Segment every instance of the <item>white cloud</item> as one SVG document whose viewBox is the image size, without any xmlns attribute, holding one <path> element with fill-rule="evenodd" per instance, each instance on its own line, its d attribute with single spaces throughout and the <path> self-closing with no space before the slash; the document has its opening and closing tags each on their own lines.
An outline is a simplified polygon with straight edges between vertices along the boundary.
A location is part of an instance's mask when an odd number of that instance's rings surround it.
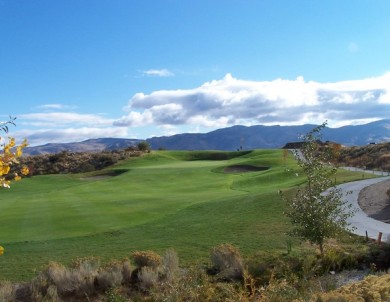
<svg viewBox="0 0 390 302">
<path fill-rule="evenodd" d="M 94 114 L 82 114 L 71 112 L 51 112 L 47 113 L 39 113 L 23 114 L 17 117 L 22 122 L 28 121 L 28 123 L 33 125 L 40 126 L 53 126 L 68 125 L 66 124 L 73 125 L 78 124 L 99 126 L 110 125 L 113 123 L 113 119 L 108 119 L 100 115 Z"/>
<path fill-rule="evenodd" d="M 38 109 L 49 110 L 65 110 L 73 108 L 75 108 L 67 105 L 54 103 L 52 104 L 46 104 L 38 106 L 37 107 Z"/>
<path fill-rule="evenodd" d="M 129 113 L 113 123 L 122 126 L 156 125 L 160 126 L 173 125 L 177 126 L 184 125 L 196 127 L 218 128 L 237 124 L 246 125 L 260 124 L 267 125 L 288 125 L 308 123 L 321 123 L 325 120 L 329 120 L 329 125 L 343 124 L 351 124 L 355 121 L 376 120 L 388 117 L 390 98 L 390 72 L 382 76 L 360 80 L 325 83 L 306 81 L 301 76 L 294 80 L 278 79 L 271 81 L 252 81 L 236 79 L 228 73 L 222 80 L 213 80 L 193 89 L 183 90 L 165 90 L 155 91 L 149 94 L 137 93 L 130 99 L 126 109 Z"/>
<path fill-rule="evenodd" d="M 174 73 L 166 69 L 148 69 L 150 70 L 142 71 L 142 74 L 146 76 L 161 77 L 167 77 L 174 76 Z"/>
<path fill-rule="evenodd" d="M 79 141 L 91 138 L 112 137 L 127 137 L 128 128 L 124 127 L 113 127 L 113 119 L 109 119 L 99 114 L 83 114 L 72 112 L 46 112 L 40 113 L 23 114 L 18 117 L 18 125 L 25 129 L 14 132 L 14 136 L 19 140 L 26 138 L 31 146 L 48 143 L 70 142 Z"/>
<path fill-rule="evenodd" d="M 18 127 L 13 134 L 18 139 L 27 138 L 31 145 L 60 142 L 69 142 L 101 137 L 128 137 L 130 129 L 132 137 L 149 137 L 153 134 L 158 136 L 203 130 L 208 131 L 234 125 L 295 125 L 308 123 L 319 124 L 327 120 L 331 128 L 351 124 L 358 124 L 387 118 L 390 111 L 390 72 L 382 76 L 358 80 L 329 83 L 306 81 L 301 76 L 293 80 L 277 79 L 270 81 L 251 81 L 238 79 L 229 74 L 219 80 L 210 81 L 192 89 L 160 90 L 148 94 L 138 93 L 131 98 L 125 108 L 127 114 L 117 119 L 108 118 L 102 114 L 85 114 L 64 111 L 68 107 L 58 104 L 49 104 L 39 107 L 43 112 L 18 115 Z"/>
<path fill-rule="evenodd" d="M 25 138 L 27 138 L 29 145 L 32 146 L 40 145 L 48 143 L 59 143 L 74 142 L 83 141 L 87 139 L 95 138 L 114 137 L 127 137 L 127 128 L 119 127 L 106 127 L 102 128 L 94 127 L 81 127 L 79 128 L 56 128 L 32 130 L 23 130 L 15 132 L 13 135 L 17 140 L 17 141 L 21 141 Z"/>
</svg>

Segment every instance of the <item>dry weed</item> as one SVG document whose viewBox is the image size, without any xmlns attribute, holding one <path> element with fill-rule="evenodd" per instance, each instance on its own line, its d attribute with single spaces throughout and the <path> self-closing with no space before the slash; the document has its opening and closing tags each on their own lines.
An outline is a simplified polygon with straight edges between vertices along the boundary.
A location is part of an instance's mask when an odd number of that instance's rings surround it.
<svg viewBox="0 0 390 302">
<path fill-rule="evenodd" d="M 132 255 L 133 259 L 137 267 L 137 268 L 141 268 L 145 266 L 150 267 L 156 268 L 160 265 L 162 261 L 161 256 L 156 253 L 152 251 L 136 251 L 132 253 Z"/>
<path fill-rule="evenodd" d="M 211 254 L 211 260 L 214 268 L 220 279 L 229 280 L 240 280 L 243 278 L 244 268 L 243 261 L 240 253 L 237 248 L 230 244 L 220 244 L 212 249 Z"/>
<path fill-rule="evenodd" d="M 1 281 L 0 284 L 0 301 L 14 301 L 15 299 L 15 289 L 11 282 L 5 281 Z"/>
<path fill-rule="evenodd" d="M 109 290 L 107 289 L 119 286 L 120 286 L 123 280 L 122 269 L 122 264 L 119 262 L 113 262 L 103 267 L 105 268 L 100 269 L 96 277 L 96 281 L 98 288 L 104 291 Z"/>
<path fill-rule="evenodd" d="M 152 267 L 151 267 L 146 266 L 142 267 L 139 273 L 138 272 L 139 285 L 141 289 L 145 290 L 149 290 L 156 287 L 158 283 L 159 279 L 159 275 L 157 269 Z"/>
</svg>

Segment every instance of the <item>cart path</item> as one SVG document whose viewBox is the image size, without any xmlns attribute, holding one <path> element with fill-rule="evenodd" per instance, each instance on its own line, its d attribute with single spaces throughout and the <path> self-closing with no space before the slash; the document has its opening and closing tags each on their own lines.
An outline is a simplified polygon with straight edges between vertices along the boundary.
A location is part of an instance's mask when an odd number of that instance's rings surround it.
<svg viewBox="0 0 390 302">
<path fill-rule="evenodd" d="M 385 176 L 387 177 L 382 177 L 362 180 L 343 184 L 336 186 L 341 189 L 343 194 L 343 198 L 350 204 L 352 205 L 352 208 L 355 212 L 354 216 L 348 219 L 351 226 L 355 227 L 353 233 L 362 236 L 366 236 L 366 230 L 369 237 L 373 239 L 377 239 L 379 232 L 382 232 L 382 241 L 390 241 L 390 224 L 379 221 L 372 218 L 367 215 L 360 207 L 358 203 L 359 194 L 362 189 L 371 185 L 384 181 L 389 180 L 390 176 Z"/>
</svg>

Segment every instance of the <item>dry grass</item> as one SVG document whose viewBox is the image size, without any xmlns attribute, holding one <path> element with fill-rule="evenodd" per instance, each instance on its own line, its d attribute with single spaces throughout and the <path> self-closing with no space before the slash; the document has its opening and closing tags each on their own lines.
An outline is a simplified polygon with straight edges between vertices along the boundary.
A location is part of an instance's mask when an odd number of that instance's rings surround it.
<svg viewBox="0 0 390 302">
<path fill-rule="evenodd" d="M 162 269 L 163 277 L 166 282 L 172 282 L 177 276 L 179 272 L 179 259 L 177 254 L 174 249 L 170 249 L 166 251 L 162 261 Z"/>
<path fill-rule="evenodd" d="M 145 266 L 143 267 L 142 267 L 138 274 L 139 285 L 142 290 L 150 290 L 154 288 L 158 285 L 159 279 L 159 274 L 157 268 L 150 267 L 146 266 Z"/>
<path fill-rule="evenodd" d="M 115 261 L 111 263 L 100 269 L 96 277 L 96 286 L 100 289 L 104 291 L 108 290 L 108 289 L 117 287 L 121 285 L 123 281 L 123 269 L 124 271 L 123 263 L 116 261 Z M 127 271 L 127 267 L 126 265 L 126 269 Z M 126 275 L 127 277 L 127 272 Z"/>
<path fill-rule="evenodd" d="M 346 285 L 334 291 L 328 293 L 324 293 L 319 295 L 315 297 L 312 301 L 321 302 L 336 302 L 350 301 L 363 302 L 367 301 L 374 302 L 390 301 L 390 274 L 379 276 L 371 275 L 367 277 L 362 281 L 357 282 Z"/>
<path fill-rule="evenodd" d="M 11 282 L 6 281 L 2 281 L 1 283 L 0 281 L 0 301 L 11 301 L 14 299 L 15 295 L 15 291 L 14 287 Z"/>
<path fill-rule="evenodd" d="M 152 251 L 136 251 L 132 253 L 132 257 L 135 264 L 136 264 L 137 268 L 141 268 L 145 266 L 149 267 L 153 267 L 156 268 L 161 264 L 162 260 L 161 256 L 156 253 Z"/>
<path fill-rule="evenodd" d="M 77 259 L 70 268 L 54 262 L 49 263 L 29 284 L 23 285 L 24 295 L 16 299 L 19 287 L 8 282 L 0 282 L 0 301 L 87 301 L 98 302 L 107 301 L 111 302 L 128 301 L 167 301 L 171 302 L 192 301 L 213 301 L 272 302 L 293 301 L 297 302 L 390 301 L 390 275 L 374 276 L 367 277 L 362 281 L 345 285 L 337 289 L 336 279 L 328 274 L 320 278 L 314 277 L 318 269 L 315 262 L 309 261 L 312 265 L 306 268 L 300 268 L 298 273 L 294 265 L 290 264 L 291 258 L 285 258 L 288 263 L 281 265 L 282 260 L 270 257 L 262 260 L 273 266 L 270 277 L 266 283 L 259 283 L 259 277 L 251 275 L 244 269 L 243 260 L 237 248 L 228 244 L 222 244 L 211 250 L 211 257 L 216 276 L 210 276 L 204 268 L 195 267 L 183 269 L 179 269 L 179 260 L 174 250 L 167 250 L 164 257 L 150 251 L 134 253 L 137 268 L 133 271 L 129 260 L 113 261 L 101 267 L 99 259 L 93 258 Z M 336 255 L 342 253 L 343 249 L 334 242 L 329 242 L 329 250 L 335 251 L 329 254 L 329 263 L 334 262 L 338 265 L 339 259 Z M 137 275 L 136 283 L 131 277 Z"/>
<path fill-rule="evenodd" d="M 228 244 L 222 244 L 213 248 L 211 252 L 211 260 L 215 271 L 220 279 L 227 280 L 241 280 L 243 277 L 244 269 L 243 260 L 240 253 L 238 249 L 232 245 Z"/>
</svg>

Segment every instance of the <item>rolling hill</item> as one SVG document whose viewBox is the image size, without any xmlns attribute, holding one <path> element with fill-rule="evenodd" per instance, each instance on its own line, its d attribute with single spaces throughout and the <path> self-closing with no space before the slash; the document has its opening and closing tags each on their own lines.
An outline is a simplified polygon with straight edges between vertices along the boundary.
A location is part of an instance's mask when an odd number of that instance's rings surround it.
<svg viewBox="0 0 390 302">
<path fill-rule="evenodd" d="M 261 125 L 251 126 L 234 126 L 220 129 L 206 133 L 187 133 L 170 136 L 154 137 L 147 139 L 152 149 L 181 150 L 220 150 L 231 151 L 241 149 L 245 150 L 271 148 L 281 148 L 288 142 L 299 140 L 300 135 L 304 134 L 316 126 L 314 125 L 306 124 L 298 126 L 265 126 Z M 323 132 L 323 139 L 337 142 L 347 146 L 357 146 L 366 145 L 370 143 L 376 143 L 390 141 L 390 119 L 388 119 L 361 125 L 351 126 L 347 126 L 336 128 L 326 128 Z M 46 153 L 56 153 L 64 150 L 74 152 L 97 151 L 120 149 L 135 145 L 142 140 L 134 139 L 108 138 L 100 138 L 98 139 L 91 139 L 81 142 L 58 144 L 51 144 L 35 147 L 26 148 L 25 153 L 30 155 Z"/>
</svg>

